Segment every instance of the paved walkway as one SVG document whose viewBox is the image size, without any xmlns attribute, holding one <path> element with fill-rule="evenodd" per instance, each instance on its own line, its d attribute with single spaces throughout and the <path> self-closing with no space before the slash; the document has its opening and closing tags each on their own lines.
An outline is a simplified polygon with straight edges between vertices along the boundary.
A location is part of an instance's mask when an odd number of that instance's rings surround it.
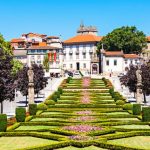
<svg viewBox="0 0 150 150">
<path fill-rule="evenodd" d="M 15 113 L 15 108 L 18 107 L 26 107 L 26 97 L 22 95 L 18 90 L 17 92 L 17 96 L 16 96 L 14 101 L 10 102 L 8 101 L 4 101 L 3 108 L 4 106 L 3 111 L 3 113 L 8 115 L 9 116 L 13 116 Z M 50 79 L 49 78 L 48 83 L 46 87 L 45 89 L 44 87 L 44 89 L 40 91 L 39 97 L 38 99 L 35 95 L 35 102 L 38 103 L 42 102 L 43 101 L 58 88 L 61 83 L 64 79 L 65 78 L 53 78 L 52 80 Z"/>
</svg>

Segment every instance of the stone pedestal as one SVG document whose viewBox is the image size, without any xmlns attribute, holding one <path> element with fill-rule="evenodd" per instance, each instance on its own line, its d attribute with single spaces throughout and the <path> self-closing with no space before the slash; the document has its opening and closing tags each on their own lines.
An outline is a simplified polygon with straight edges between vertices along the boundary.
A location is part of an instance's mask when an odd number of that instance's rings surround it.
<svg viewBox="0 0 150 150">
<path fill-rule="evenodd" d="M 28 98 L 29 104 L 33 104 L 34 102 L 34 83 L 32 83 L 30 82 L 28 86 Z"/>
<path fill-rule="evenodd" d="M 142 97 L 143 99 L 142 90 L 139 88 L 137 88 L 136 97 L 137 103 L 140 104 L 142 103 Z"/>
</svg>

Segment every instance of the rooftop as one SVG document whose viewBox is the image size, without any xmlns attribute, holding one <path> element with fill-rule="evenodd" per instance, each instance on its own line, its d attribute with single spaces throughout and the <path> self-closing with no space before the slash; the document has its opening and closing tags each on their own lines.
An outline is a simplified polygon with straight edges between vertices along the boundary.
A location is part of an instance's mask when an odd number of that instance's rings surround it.
<svg viewBox="0 0 150 150">
<path fill-rule="evenodd" d="M 46 46 L 32 46 L 28 48 L 28 49 L 32 50 L 40 49 L 44 50 L 42 49 L 60 49 L 58 47 Z"/>
</svg>

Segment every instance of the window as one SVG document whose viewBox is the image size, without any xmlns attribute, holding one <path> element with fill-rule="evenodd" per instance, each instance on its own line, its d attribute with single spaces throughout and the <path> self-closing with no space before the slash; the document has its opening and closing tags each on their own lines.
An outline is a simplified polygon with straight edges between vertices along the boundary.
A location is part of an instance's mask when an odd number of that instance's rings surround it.
<svg viewBox="0 0 150 150">
<path fill-rule="evenodd" d="M 107 60 L 106 63 L 107 66 L 109 66 L 109 60 Z"/>
<path fill-rule="evenodd" d="M 70 68 L 72 68 L 72 64 L 70 64 Z"/>
<path fill-rule="evenodd" d="M 73 55 L 72 54 L 69 55 L 70 57 L 71 60 L 73 57 Z"/>
<path fill-rule="evenodd" d="M 59 60 L 59 54 L 57 52 L 56 57 L 56 59 Z"/>
<path fill-rule="evenodd" d="M 86 59 L 86 53 L 83 54 L 83 59 Z"/>
<path fill-rule="evenodd" d="M 114 60 L 114 66 L 118 65 L 117 64 L 117 60 Z"/>
<path fill-rule="evenodd" d="M 79 55 L 76 55 L 76 59 L 79 59 Z"/>
<path fill-rule="evenodd" d="M 83 68 L 86 68 L 86 63 L 83 63 Z"/>
<path fill-rule="evenodd" d="M 137 58 L 135 61 L 135 64 L 137 64 Z"/>
<path fill-rule="evenodd" d="M 91 60 L 93 56 L 91 52 L 90 54 L 90 58 Z"/>
<path fill-rule="evenodd" d="M 131 59 L 131 64 L 133 64 L 133 61 Z"/>
<path fill-rule="evenodd" d="M 125 60 L 125 64 L 127 64 L 127 60 Z"/>
</svg>

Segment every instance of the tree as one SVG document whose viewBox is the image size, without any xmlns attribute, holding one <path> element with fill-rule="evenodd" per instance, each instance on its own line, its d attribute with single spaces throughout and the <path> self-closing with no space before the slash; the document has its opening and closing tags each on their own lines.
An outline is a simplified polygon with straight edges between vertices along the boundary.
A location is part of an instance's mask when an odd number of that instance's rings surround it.
<svg viewBox="0 0 150 150">
<path fill-rule="evenodd" d="M 49 70 L 49 59 L 47 54 L 44 56 L 43 65 L 45 68 L 47 73 Z"/>
<path fill-rule="evenodd" d="M 12 71 L 13 75 L 16 75 L 18 71 L 22 69 L 23 67 L 22 61 L 21 63 L 19 60 L 15 59 L 13 59 L 12 63 L 13 65 Z"/>
<path fill-rule="evenodd" d="M 45 86 L 47 83 L 47 79 L 48 78 L 44 77 L 44 71 L 42 66 L 40 65 L 38 66 L 37 64 L 33 64 L 32 67 L 34 74 L 34 88 L 35 94 L 38 94 L 40 90 L 42 90 Z M 26 96 L 26 100 L 27 100 L 28 90 L 28 77 L 27 73 L 29 69 L 29 67 L 25 66 L 24 66 L 22 70 L 20 70 L 17 74 L 18 87 L 17 89 L 21 92 L 23 96 Z"/>
<path fill-rule="evenodd" d="M 126 75 L 120 78 L 121 83 L 129 88 L 130 92 L 134 92 L 135 93 L 137 89 L 137 79 L 136 74 L 137 66 L 130 66 L 130 67 Z M 142 79 L 142 90 L 144 98 L 144 103 L 146 103 L 146 95 L 149 95 L 150 93 L 150 79 L 149 81 L 150 77 L 150 66 L 148 65 L 143 64 L 141 67 L 142 75 L 141 73 Z"/>
<path fill-rule="evenodd" d="M 100 49 L 103 42 L 104 48 L 105 50 L 114 51 L 119 50 L 123 50 L 124 53 L 137 53 L 137 54 L 141 53 L 142 49 L 146 47 L 147 45 L 146 41 L 146 37 L 144 33 L 142 31 L 136 30 L 138 29 L 134 26 L 128 27 L 130 26 L 123 26 L 123 27 L 115 29 L 110 33 L 109 33 L 100 41 L 98 45 L 98 49 Z"/>
<path fill-rule="evenodd" d="M 3 101 L 7 100 L 12 101 L 14 100 L 15 91 L 15 87 L 16 87 L 14 83 L 14 77 L 12 73 L 12 69 L 13 67 L 12 62 L 11 64 L 13 58 L 11 58 L 13 57 L 7 54 L 4 54 L 3 50 L 1 48 L 0 50 L 0 97 L 1 109 L 1 113 L 3 113 Z"/>
</svg>

